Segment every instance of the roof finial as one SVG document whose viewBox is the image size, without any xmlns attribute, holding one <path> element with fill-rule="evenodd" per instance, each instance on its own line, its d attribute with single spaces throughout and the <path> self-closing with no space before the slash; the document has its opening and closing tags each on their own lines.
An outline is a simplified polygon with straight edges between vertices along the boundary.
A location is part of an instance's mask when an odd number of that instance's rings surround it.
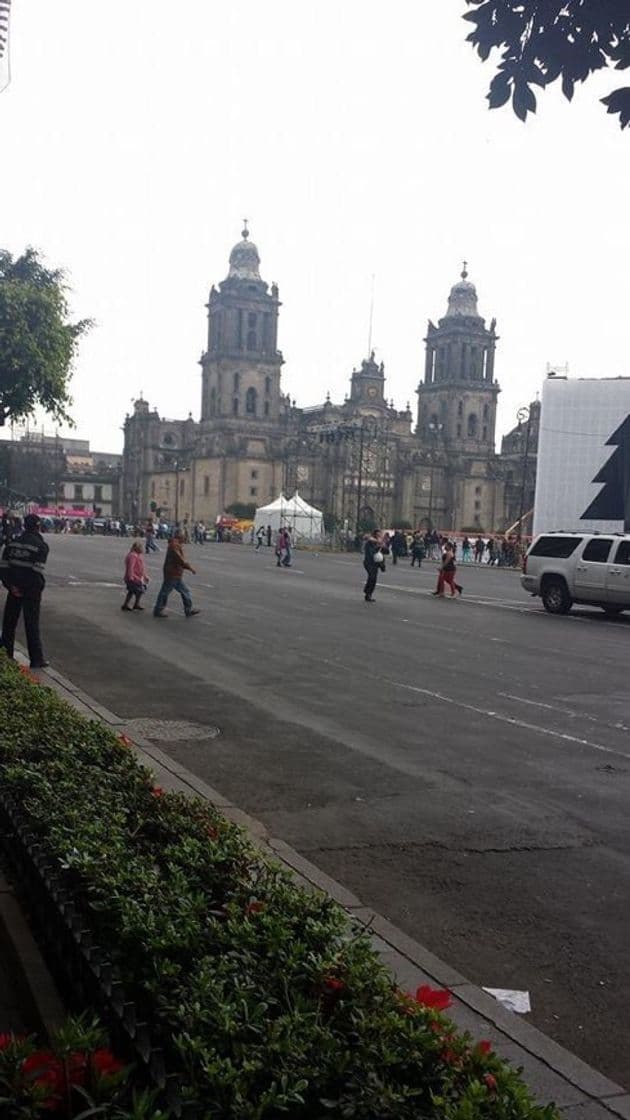
<svg viewBox="0 0 630 1120">
<path fill-rule="evenodd" d="M 462 280 L 466 280 L 468 276 L 467 265 L 468 263 L 465 259 L 463 262 L 463 269 L 461 275 Z"/>
<path fill-rule="evenodd" d="M 244 227 L 242 231 L 242 237 L 246 240 L 249 236 L 248 221 L 247 217 L 243 219 Z"/>
</svg>

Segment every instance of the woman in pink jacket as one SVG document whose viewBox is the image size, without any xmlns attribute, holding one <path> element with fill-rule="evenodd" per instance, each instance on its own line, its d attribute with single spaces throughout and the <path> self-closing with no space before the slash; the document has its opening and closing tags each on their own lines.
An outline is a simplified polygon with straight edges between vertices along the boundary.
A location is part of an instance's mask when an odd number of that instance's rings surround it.
<svg viewBox="0 0 630 1120">
<path fill-rule="evenodd" d="M 145 567 L 142 542 L 135 540 L 125 558 L 125 573 L 124 578 L 127 589 L 127 594 L 121 609 L 125 611 L 136 610 L 145 610 L 140 604 L 140 600 L 145 591 L 149 581 L 149 577 Z M 135 601 L 133 608 L 129 605 L 133 597 Z"/>
</svg>

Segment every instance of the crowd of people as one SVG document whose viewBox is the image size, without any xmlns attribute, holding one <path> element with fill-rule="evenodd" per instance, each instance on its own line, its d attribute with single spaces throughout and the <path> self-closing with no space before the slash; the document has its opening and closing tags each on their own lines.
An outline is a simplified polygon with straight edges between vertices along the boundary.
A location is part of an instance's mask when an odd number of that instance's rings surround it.
<svg viewBox="0 0 630 1120">
<path fill-rule="evenodd" d="M 374 595 L 379 571 L 386 572 L 386 558 L 390 557 L 394 566 L 402 558 L 411 556 L 411 565 L 420 567 L 430 548 L 431 559 L 435 559 L 435 545 L 429 535 L 416 531 L 409 542 L 402 530 L 395 530 L 392 534 L 376 529 L 363 538 L 363 563 L 367 576 L 363 590 L 365 601 L 371 603 L 375 602 Z M 464 588 L 455 581 L 456 570 L 457 542 L 438 535 L 439 561 L 437 588 L 433 593 L 437 597 L 445 598 L 445 587 L 450 588 L 450 597 L 461 596 Z"/>
<path fill-rule="evenodd" d="M 393 566 L 408 558 L 411 567 L 421 568 L 425 559 L 437 560 L 439 564 L 435 597 L 445 597 L 448 589 L 451 598 L 462 595 L 464 587 L 456 581 L 457 563 L 509 567 L 518 563 L 522 555 L 521 543 L 517 538 L 477 537 L 449 538 L 434 531 L 408 533 L 399 529 L 389 532 L 376 529 L 362 539 L 362 555 L 366 576 L 363 592 L 365 601 L 372 603 L 379 573 L 386 570 L 386 559 L 390 558 Z M 0 522 L 0 579 L 7 590 L 0 642 L 9 656 L 13 656 L 15 634 L 19 618 L 23 614 L 31 667 L 41 667 L 47 664 L 42 646 L 39 623 L 41 596 L 45 585 L 44 570 L 49 549 L 42 535 L 43 524 L 39 516 L 30 513 L 23 518 L 4 512 Z M 187 543 L 203 544 L 209 538 L 204 522 L 183 522 L 170 527 L 149 517 L 144 525 L 133 526 L 134 540 L 125 558 L 124 581 L 126 592 L 121 609 L 125 612 L 144 611 L 142 601 L 150 582 L 144 556 L 160 550 L 157 541 L 166 538 L 166 553 L 163 566 L 163 579 L 153 607 L 154 618 L 167 618 L 166 606 L 173 591 L 180 595 L 185 616 L 191 617 L 200 613 L 193 605 L 191 593 L 183 578 L 186 571 L 195 572 L 182 550 Z M 268 525 L 251 530 L 250 538 L 256 552 L 274 547 L 277 568 L 291 568 L 294 543 L 292 526 L 284 525 L 276 532 Z M 108 525 L 109 535 L 128 536 L 128 527 L 112 520 Z"/>
</svg>

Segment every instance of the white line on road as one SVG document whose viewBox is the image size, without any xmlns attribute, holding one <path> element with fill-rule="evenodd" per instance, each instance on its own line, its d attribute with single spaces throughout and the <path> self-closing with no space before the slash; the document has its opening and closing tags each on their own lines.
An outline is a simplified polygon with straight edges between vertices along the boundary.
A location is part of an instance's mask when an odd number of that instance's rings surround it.
<svg viewBox="0 0 630 1120">
<path fill-rule="evenodd" d="M 599 723 L 605 726 L 613 728 L 617 730 L 629 731 L 630 727 L 626 726 L 623 722 L 610 723 L 590 714 L 577 711 L 568 708 L 526 698 L 505 692 L 498 692 L 499 696 L 516 701 L 523 704 L 530 705 L 567 715 L 572 718 L 579 718 L 594 723 Z"/>
<path fill-rule="evenodd" d="M 537 733 L 590 748 L 605 753 L 625 758 L 630 760 L 630 754 L 575 736 L 552 729 L 530 723 L 490 710 L 483 709 L 440 693 L 403 683 L 390 680 L 388 683 L 400 688 L 424 695 L 446 704 L 508 724 Z"/>
</svg>

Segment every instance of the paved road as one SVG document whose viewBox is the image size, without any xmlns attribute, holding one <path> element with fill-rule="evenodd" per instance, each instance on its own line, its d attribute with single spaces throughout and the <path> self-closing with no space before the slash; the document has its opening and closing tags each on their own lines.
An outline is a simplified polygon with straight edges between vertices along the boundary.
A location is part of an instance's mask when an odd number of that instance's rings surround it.
<svg viewBox="0 0 630 1120">
<path fill-rule="evenodd" d="M 184 718 L 221 727 L 217 740 L 170 742 L 166 749 L 382 913 L 481 985 L 530 990 L 535 1025 L 630 1089 L 630 960 L 628 955 L 630 854 L 627 808 L 630 789 L 630 700 L 627 687 L 630 622 L 587 609 L 554 619 L 522 593 L 515 572 L 459 569 L 465 597 L 454 602 L 431 599 L 436 569 L 389 568 L 372 606 L 362 602 L 360 562 L 352 557 L 296 554 L 294 570 L 278 572 L 268 551 L 255 555 L 246 546 L 210 545 L 189 548 L 199 573 L 189 580 L 203 615 L 187 621 L 174 601 L 168 621 L 119 611 L 123 540 L 53 538 L 45 616 L 47 647 L 55 665 L 111 709 L 127 717 Z M 157 583 L 162 556 L 149 559 Z"/>
</svg>

